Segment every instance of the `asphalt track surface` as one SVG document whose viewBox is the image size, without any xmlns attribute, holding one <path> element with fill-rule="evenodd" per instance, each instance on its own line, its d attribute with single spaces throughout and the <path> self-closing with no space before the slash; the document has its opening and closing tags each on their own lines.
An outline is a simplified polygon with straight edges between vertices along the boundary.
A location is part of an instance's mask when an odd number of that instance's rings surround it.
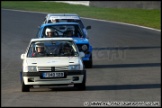
<svg viewBox="0 0 162 108">
<path fill-rule="evenodd" d="M 161 32 L 141 28 L 127 25 L 117 24 L 107 22 L 96 21 L 83 19 L 84 25 L 91 25 L 92 29 L 88 31 L 90 43 L 91 43 L 94 49 L 93 52 L 93 68 L 87 70 L 87 80 L 86 85 L 87 87 L 85 91 L 78 91 L 71 87 L 54 87 L 53 89 L 49 88 L 39 88 L 31 89 L 31 91 L 26 93 L 21 92 L 21 85 L 19 77 L 19 73 L 21 69 L 22 64 L 22 60 L 20 59 L 20 55 L 25 52 L 31 38 L 35 37 L 39 26 L 42 22 L 46 14 L 27 13 L 23 12 L 10 11 L 1 9 L 1 23 L 2 21 L 1 30 L 1 88 L 1 106 L 22 106 L 20 107 L 28 106 L 38 106 L 42 107 L 47 106 L 79 106 L 83 107 L 85 103 L 85 106 L 90 106 L 91 102 L 97 101 L 104 102 L 114 102 L 112 101 L 121 102 L 158 102 L 161 107 L 161 38 Z"/>
</svg>

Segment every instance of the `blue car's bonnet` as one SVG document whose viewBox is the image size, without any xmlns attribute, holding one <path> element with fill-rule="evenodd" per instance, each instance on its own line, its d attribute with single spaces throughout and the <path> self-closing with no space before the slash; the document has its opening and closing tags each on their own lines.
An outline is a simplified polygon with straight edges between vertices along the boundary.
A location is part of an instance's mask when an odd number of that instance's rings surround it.
<svg viewBox="0 0 162 108">
<path fill-rule="evenodd" d="M 74 40 L 76 44 L 89 44 L 89 42 L 87 38 L 73 38 L 73 40 Z"/>
</svg>

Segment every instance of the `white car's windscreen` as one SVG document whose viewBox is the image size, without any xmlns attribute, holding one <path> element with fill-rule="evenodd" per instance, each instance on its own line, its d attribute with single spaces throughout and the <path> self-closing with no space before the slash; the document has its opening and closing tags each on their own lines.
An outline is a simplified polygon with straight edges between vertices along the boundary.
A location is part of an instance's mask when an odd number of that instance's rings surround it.
<svg viewBox="0 0 162 108">
<path fill-rule="evenodd" d="M 58 40 L 60 41 L 56 40 L 58 41 L 54 40 L 56 41 L 46 41 L 32 42 L 28 51 L 28 55 L 26 56 L 31 57 L 55 57 L 62 56 L 60 57 L 69 56 L 76 56 L 74 57 L 78 56 L 78 51 L 77 53 L 76 45 L 71 41 L 62 41 Z"/>
</svg>

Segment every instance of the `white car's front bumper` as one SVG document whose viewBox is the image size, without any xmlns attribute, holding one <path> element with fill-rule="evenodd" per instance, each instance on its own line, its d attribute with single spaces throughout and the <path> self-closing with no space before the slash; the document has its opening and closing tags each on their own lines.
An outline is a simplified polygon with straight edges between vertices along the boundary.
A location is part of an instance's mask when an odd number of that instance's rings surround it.
<svg viewBox="0 0 162 108">
<path fill-rule="evenodd" d="M 28 72 L 22 72 L 22 76 L 24 84 L 27 85 L 41 85 L 39 86 L 43 85 L 45 86 L 48 85 L 61 85 L 68 84 L 66 85 L 73 84 L 82 83 L 84 78 L 87 76 L 85 76 L 86 72 L 84 71 L 79 71 L 79 73 L 77 72 L 72 71 L 74 72 L 67 72 L 67 74 L 65 78 L 56 78 L 44 79 L 40 77 L 41 73 L 37 72 L 33 72 L 35 73 L 31 72 L 30 73 Z"/>
</svg>

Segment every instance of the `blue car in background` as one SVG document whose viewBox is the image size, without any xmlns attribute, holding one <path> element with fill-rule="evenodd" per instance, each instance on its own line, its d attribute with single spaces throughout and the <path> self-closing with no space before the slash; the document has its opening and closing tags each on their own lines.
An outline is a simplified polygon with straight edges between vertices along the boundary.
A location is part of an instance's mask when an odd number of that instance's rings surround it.
<svg viewBox="0 0 162 108">
<path fill-rule="evenodd" d="M 81 52 L 81 51 L 85 53 L 85 57 L 83 57 L 83 60 L 85 67 L 90 68 L 92 68 L 93 63 L 92 54 L 92 46 L 91 46 L 89 41 L 86 37 L 86 35 L 82 28 L 81 28 L 79 23 L 73 22 L 58 22 L 56 23 L 52 23 L 42 24 L 39 29 L 37 34 L 37 38 L 55 38 L 59 37 L 60 39 L 60 37 L 64 38 L 64 37 L 68 38 L 66 37 L 71 37 L 73 38 L 75 42 L 78 47 L 79 51 Z"/>
</svg>

